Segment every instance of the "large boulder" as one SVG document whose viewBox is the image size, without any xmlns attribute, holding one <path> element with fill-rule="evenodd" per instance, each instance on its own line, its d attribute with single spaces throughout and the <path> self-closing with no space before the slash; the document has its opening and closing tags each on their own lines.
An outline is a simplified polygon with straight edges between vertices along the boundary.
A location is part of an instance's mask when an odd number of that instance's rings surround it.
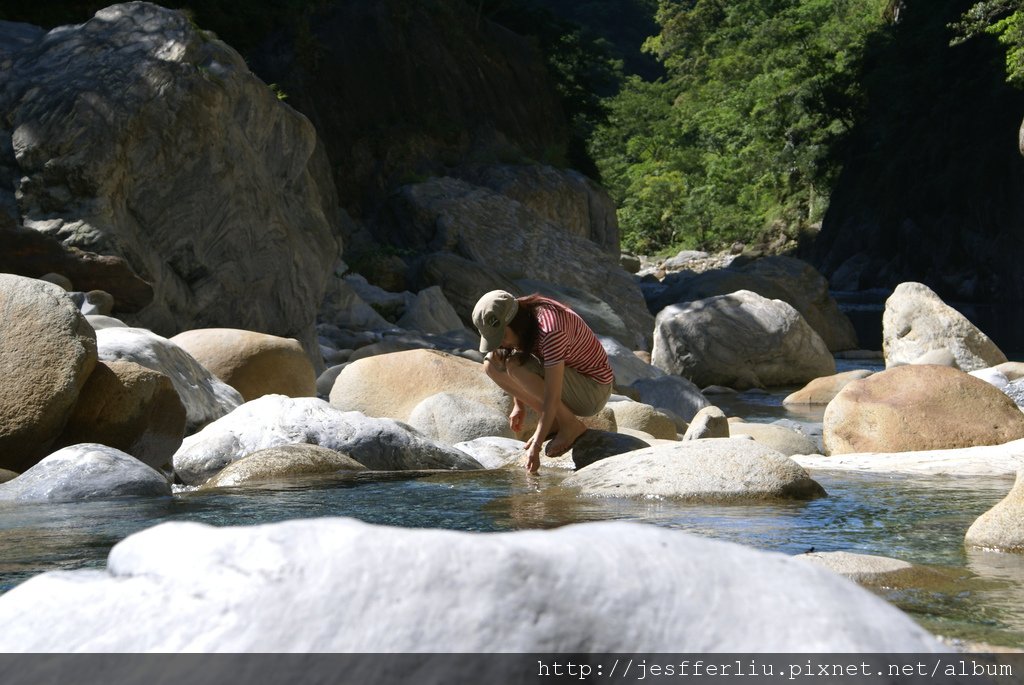
<svg viewBox="0 0 1024 685">
<path fill-rule="evenodd" d="M 559 487 L 576 489 L 584 495 L 621 497 L 662 497 L 701 501 L 737 501 L 776 498 L 808 499 L 826 495 L 824 489 L 797 464 L 780 453 L 751 441 L 726 438 L 710 438 L 674 443 L 664 443 L 604 459 L 582 469 L 563 481 Z"/>
<path fill-rule="evenodd" d="M 99 361 L 89 377 L 59 439 L 59 444 L 98 443 L 124 451 L 153 468 L 160 468 L 168 464 L 172 456 L 181 444 L 186 428 L 186 410 L 170 379 L 163 374 L 129 361 Z"/>
<path fill-rule="evenodd" d="M 753 292 L 742 291 L 664 308 L 656 318 L 652 363 L 666 372 L 687 377 L 699 386 L 720 385 L 741 389 L 801 384 L 818 377 L 835 374 L 835 360 L 821 338 L 792 306 L 780 300 L 769 300 Z"/>
<path fill-rule="evenodd" d="M 402 187 L 395 198 L 396 229 L 394 239 L 417 252 L 434 251 L 450 252 L 476 263 L 506 279 L 516 279 L 525 275 L 560 287 L 571 287 L 587 293 L 600 293 L 600 298 L 625 322 L 628 339 L 621 342 L 634 349 L 646 349 L 652 322 L 637 284 L 618 264 L 618 259 L 589 240 L 569 234 L 524 205 L 487 188 L 472 185 L 460 180 L 444 177 Z M 449 292 L 449 282 L 438 283 L 464 320 L 471 320 L 472 305 L 463 310 L 466 293 Z M 485 291 L 477 291 L 472 303 Z"/>
<path fill-rule="evenodd" d="M 169 340 L 182 348 L 219 379 L 239 392 L 245 402 L 267 394 L 279 394 L 295 397 L 310 397 L 316 395 L 314 366 L 297 340 L 237 329 L 213 328 L 189 330 L 174 336 Z"/>
<path fill-rule="evenodd" d="M 658 293 L 648 305 L 655 314 L 666 306 L 728 294 L 741 290 L 755 292 L 768 299 L 779 299 L 794 307 L 833 352 L 857 348 L 857 337 L 852 323 L 829 293 L 827 280 L 808 263 L 790 257 L 772 256 L 758 259 L 741 266 L 710 270 L 690 277 L 666 278 L 667 287 Z"/>
<path fill-rule="evenodd" d="M 119 257 L 153 286 L 153 300 L 129 321 L 166 335 L 201 326 L 228 326 L 298 338 L 310 352 L 315 351 L 313 324 L 328 273 L 340 254 L 340 244 L 333 232 L 339 211 L 327 161 L 311 122 L 278 99 L 271 88 L 251 74 L 242 56 L 214 36 L 197 28 L 186 14 L 142 1 L 110 6 L 82 25 L 57 28 L 15 51 L 5 66 L 0 108 L 8 153 L 1 162 L 16 182 L 0 191 L 14 196 L 21 223 L 78 249 Z"/>
<path fill-rule="evenodd" d="M 184 484 L 201 484 L 230 464 L 259 450 L 282 445 L 304 443 L 317 445 L 343 453 L 372 470 L 479 469 L 481 465 L 463 452 L 432 441 L 406 425 L 393 420 L 372 418 L 358 412 L 343 412 L 316 398 L 290 398 L 278 395 L 267 395 L 243 405 L 185 440 L 173 459 L 174 471 Z"/>
<path fill-rule="evenodd" d="M 968 546 L 999 550 L 1009 552 L 1024 552 L 1024 479 L 1022 470 L 1017 476 L 1016 482 L 1006 497 L 989 510 L 981 515 L 970 527 L 965 536 L 965 542 Z"/>
<path fill-rule="evenodd" d="M 132 456 L 114 448 L 96 444 L 81 444 L 66 447 L 48 456 L 13 480 L 0 484 L 0 501 L 70 501 L 127 496 L 170 496 L 172 487 L 165 476 Z"/>
<path fill-rule="evenodd" d="M 4 380 L 0 384 L 0 467 L 21 472 L 46 455 L 63 428 L 71 410 L 96 363 L 97 357 L 95 333 L 68 295 L 58 286 L 42 281 L 0 273 L 0 375 Z"/>
<path fill-rule="evenodd" d="M 511 399 L 487 377 L 481 364 L 436 350 L 415 349 L 362 358 L 352 362 L 340 372 L 330 392 L 330 404 L 344 411 L 358 411 L 370 416 L 408 420 L 414 409 L 426 398 L 444 392 L 474 400 L 507 415 L 512 405 Z"/>
<path fill-rule="evenodd" d="M 893 453 L 920 450 L 935 450 L 1001 444 L 1024 437 L 1024 414 L 1007 395 L 984 381 L 956 369 L 933 365 L 908 365 L 891 368 L 846 385 L 827 406 L 823 418 L 823 437 L 826 454 L 873 452 Z"/>
<path fill-rule="evenodd" d="M 0 597 L 0 650 L 7 652 L 352 652 L 367 653 L 452 652 L 491 654 L 501 652 L 564 654 L 662 652 L 939 652 L 941 644 L 898 609 L 840 576 L 789 557 L 655 526 L 624 522 L 585 523 L 540 532 L 476 533 L 375 526 L 349 519 L 325 518 L 254 526 L 220 527 L 188 522 L 165 523 L 128 537 L 113 548 L 105 570 L 50 572 L 28 580 Z M 473 671 L 476 680 L 509 682 L 508 672 Z M 312 675 L 289 663 L 291 679 L 315 679 Z M 423 672 L 411 670 L 394 681 L 422 681 Z M 393 676 L 406 663 L 397 658 L 385 662 Z M 380 680 L 380 656 L 366 680 Z"/>
<path fill-rule="evenodd" d="M 1008 359 L 989 338 L 960 313 L 943 302 L 936 293 L 922 283 L 906 282 L 897 286 L 886 302 L 883 317 L 883 351 L 887 368 L 903 364 L 920 363 L 921 358 L 928 359 L 928 355 L 943 354 L 951 355 L 957 366 L 964 371 L 971 371 L 1005 363 Z"/>
<path fill-rule="evenodd" d="M 96 332 L 99 359 L 110 362 L 117 361 L 130 361 L 168 376 L 187 412 L 186 433 L 190 434 L 228 413 L 243 402 L 241 395 L 234 389 L 217 378 L 183 349 L 174 343 L 146 329 L 113 327 L 100 330 Z"/>
</svg>

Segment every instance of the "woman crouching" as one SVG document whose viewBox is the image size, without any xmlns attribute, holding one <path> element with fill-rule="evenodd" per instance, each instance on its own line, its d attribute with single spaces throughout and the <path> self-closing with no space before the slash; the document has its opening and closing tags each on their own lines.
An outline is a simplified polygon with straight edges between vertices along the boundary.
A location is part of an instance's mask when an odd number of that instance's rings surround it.
<svg viewBox="0 0 1024 685">
<path fill-rule="evenodd" d="M 505 291 L 495 290 L 481 297 L 473 311 L 473 321 L 481 336 L 480 351 L 485 354 L 484 370 L 494 382 L 513 397 L 514 403 L 509 419 L 510 428 L 517 433 L 522 427 L 527 406 L 539 414 L 537 427 L 526 444 L 526 469 L 531 472 L 538 471 L 542 444 L 554 433 L 545 455 L 551 457 L 566 453 L 587 429 L 577 416 L 593 416 L 604 407 L 611 393 L 614 376 L 605 351 L 593 332 L 578 314 L 559 302 L 536 294 L 518 298 Z"/>
</svg>

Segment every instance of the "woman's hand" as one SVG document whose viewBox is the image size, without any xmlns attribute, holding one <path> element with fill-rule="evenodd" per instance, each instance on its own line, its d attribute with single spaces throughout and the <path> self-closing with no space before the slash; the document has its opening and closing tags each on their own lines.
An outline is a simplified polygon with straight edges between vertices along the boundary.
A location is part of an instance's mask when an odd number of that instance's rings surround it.
<svg viewBox="0 0 1024 685">
<path fill-rule="evenodd" d="M 525 416 L 525 410 L 521 403 L 517 400 L 515 400 L 513 408 L 509 416 L 509 424 L 511 429 L 514 433 L 518 433 L 522 428 Z"/>
<path fill-rule="evenodd" d="M 530 473 L 537 473 L 540 465 L 540 453 L 542 442 L 531 438 L 525 449 L 525 456 L 522 462 L 525 469 Z"/>
</svg>

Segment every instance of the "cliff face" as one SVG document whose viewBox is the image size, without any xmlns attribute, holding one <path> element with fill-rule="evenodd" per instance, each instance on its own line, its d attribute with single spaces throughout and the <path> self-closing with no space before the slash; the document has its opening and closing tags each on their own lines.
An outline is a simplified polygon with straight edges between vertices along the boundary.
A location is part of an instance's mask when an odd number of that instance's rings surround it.
<svg viewBox="0 0 1024 685">
<path fill-rule="evenodd" d="M 873 45 L 863 71 L 869 108 L 856 132 L 819 237 L 805 255 L 828 276 L 835 289 L 891 288 L 903 281 L 921 281 L 947 299 L 1014 302 L 1024 300 L 1024 264 L 1018 258 L 1024 248 L 1024 160 L 1018 150 L 1018 132 L 1024 107 L 1024 93 L 1003 82 L 1003 53 L 995 41 L 984 37 L 953 48 L 948 44 L 952 35 L 946 27 L 971 3 L 948 1 L 936 4 L 909 3 L 889 40 Z"/>
<path fill-rule="evenodd" d="M 327 9 L 289 37 L 281 35 L 250 56 L 250 65 L 266 82 L 278 84 L 290 103 L 313 121 L 330 157 L 341 204 L 357 219 L 364 217 L 396 185 L 439 173 L 467 161 L 559 161 L 569 134 L 558 97 L 538 54 L 526 40 L 476 15 L 469 3 L 446 0 L 353 0 Z"/>
<path fill-rule="evenodd" d="M 309 120 L 276 99 L 269 88 L 250 73 L 240 54 L 196 28 L 180 13 L 147 3 L 135 2 L 112 6 L 82 25 L 31 31 L 0 22 L 0 209 L 16 227 L 3 235 L 3 245 L 13 244 L 19 224 L 52 241 L 18 242 L 27 251 L 82 263 L 89 252 L 115 258 L 108 266 L 142 278 L 153 290 L 139 293 L 129 281 L 114 301 L 120 312 L 135 311 L 128 320 L 166 335 L 199 326 L 229 326 L 298 338 L 317 352 L 313 324 L 328 274 L 339 256 L 337 205 L 322 149 Z"/>
</svg>

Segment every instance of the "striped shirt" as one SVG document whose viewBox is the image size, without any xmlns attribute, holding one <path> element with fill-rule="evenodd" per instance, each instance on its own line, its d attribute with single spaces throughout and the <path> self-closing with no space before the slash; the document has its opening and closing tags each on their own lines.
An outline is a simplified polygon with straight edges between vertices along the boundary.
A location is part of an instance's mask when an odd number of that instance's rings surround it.
<svg viewBox="0 0 1024 685">
<path fill-rule="evenodd" d="M 611 384 L 614 380 L 614 375 L 609 363 L 607 354 L 596 336 L 579 315 L 564 305 L 553 300 L 545 298 L 535 309 L 539 327 L 535 351 L 545 367 L 563 362 L 569 367 L 601 384 Z"/>
</svg>

